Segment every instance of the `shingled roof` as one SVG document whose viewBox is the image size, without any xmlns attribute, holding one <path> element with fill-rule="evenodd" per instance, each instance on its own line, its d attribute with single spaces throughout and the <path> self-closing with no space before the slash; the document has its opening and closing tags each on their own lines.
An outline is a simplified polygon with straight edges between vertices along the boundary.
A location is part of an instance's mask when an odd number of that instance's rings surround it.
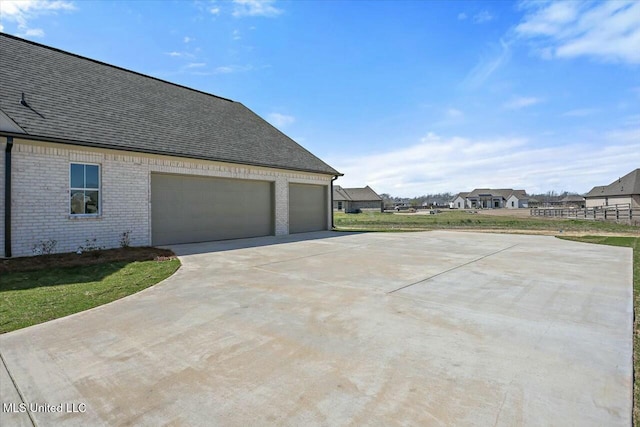
<svg viewBox="0 0 640 427">
<path fill-rule="evenodd" d="M 278 168 L 335 175 L 339 173 L 240 103 L 22 39 L 0 32 L 0 110 L 34 139 L 80 145 Z M 21 104 L 22 93 L 28 106 Z"/>
<path fill-rule="evenodd" d="M 506 200 L 514 194 L 518 199 L 524 199 L 528 198 L 525 190 L 501 189 L 484 189 L 474 189 L 472 192 L 468 193 L 466 197 L 472 198 L 484 196 L 500 197 Z"/>
<path fill-rule="evenodd" d="M 344 188 L 334 184 L 333 191 L 334 196 L 334 201 L 382 201 L 382 198 L 372 189 L 368 186 L 361 188 Z"/>
<path fill-rule="evenodd" d="M 585 198 L 617 196 L 636 195 L 640 194 L 640 168 L 638 168 L 610 184 L 606 186 L 595 186 L 590 192 L 586 194 Z"/>
</svg>

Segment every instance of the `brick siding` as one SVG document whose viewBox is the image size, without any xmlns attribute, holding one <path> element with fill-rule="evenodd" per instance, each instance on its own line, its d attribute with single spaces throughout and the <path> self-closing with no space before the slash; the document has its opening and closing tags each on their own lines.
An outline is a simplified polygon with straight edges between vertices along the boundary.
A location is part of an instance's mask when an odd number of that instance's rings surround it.
<svg viewBox="0 0 640 427">
<path fill-rule="evenodd" d="M 97 246 L 108 248 L 119 247 L 123 231 L 130 231 L 131 246 L 151 245 L 150 173 L 156 172 L 269 181 L 275 182 L 275 235 L 288 234 L 288 187 L 290 182 L 329 185 L 331 177 L 325 175 L 179 158 L 175 157 L 146 155 L 112 150 L 103 150 L 21 140 L 15 139 L 13 148 L 12 241 L 13 256 L 28 256 L 33 254 L 33 247 L 42 241 L 57 240 L 56 252 L 74 252 L 88 240 L 96 239 Z M 69 166 L 71 162 L 100 164 L 101 173 L 101 215 L 97 217 L 73 217 L 69 215 Z M 4 146 L 3 142 L 0 189 L 4 198 Z M 1 234 L 3 246 L 4 239 L 2 226 Z"/>
</svg>

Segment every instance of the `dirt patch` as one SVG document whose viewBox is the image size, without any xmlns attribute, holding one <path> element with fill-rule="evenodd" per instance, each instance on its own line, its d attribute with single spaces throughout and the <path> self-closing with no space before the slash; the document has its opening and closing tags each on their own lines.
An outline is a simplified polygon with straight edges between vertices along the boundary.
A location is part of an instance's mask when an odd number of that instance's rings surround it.
<svg viewBox="0 0 640 427">
<path fill-rule="evenodd" d="M 170 260 L 177 257 L 171 250 L 152 247 L 129 247 L 124 248 L 90 251 L 81 254 L 71 253 L 56 254 L 14 258 L 0 260 L 0 273 L 6 273 L 22 271 L 28 271 L 45 269 L 71 267 L 116 262 L 129 262 L 155 260 L 160 261 Z"/>
<path fill-rule="evenodd" d="M 520 209 L 509 209 L 503 208 L 501 209 L 485 209 L 477 210 L 476 212 L 482 215 L 494 216 L 509 217 L 515 217 L 522 218 L 531 217 L 530 213 L 530 209 L 526 208 L 527 209 L 518 208 Z"/>
</svg>

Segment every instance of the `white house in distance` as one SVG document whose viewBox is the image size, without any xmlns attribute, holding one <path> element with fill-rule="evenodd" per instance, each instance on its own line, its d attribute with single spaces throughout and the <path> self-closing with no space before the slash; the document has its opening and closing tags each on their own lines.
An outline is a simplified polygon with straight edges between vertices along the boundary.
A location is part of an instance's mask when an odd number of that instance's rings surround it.
<svg viewBox="0 0 640 427">
<path fill-rule="evenodd" d="M 503 208 L 513 209 L 522 208 L 527 208 L 529 197 L 524 190 L 502 189 L 475 189 L 470 192 L 460 192 L 453 200 L 451 207 L 455 209 L 475 209 L 482 208 L 486 209 Z"/>
<path fill-rule="evenodd" d="M 71 252 L 95 238 L 96 245 L 108 248 L 119 247 L 123 233 L 129 232 L 131 246 L 162 245 L 273 235 L 331 229 L 332 180 L 342 175 L 240 103 L 6 34 L 0 33 L 0 238 L 0 257 L 32 255 L 35 245 L 47 241 L 56 242 L 55 252 Z"/>
<path fill-rule="evenodd" d="M 608 185 L 595 187 L 585 195 L 586 205 L 587 208 L 594 208 L 621 205 L 627 205 L 632 208 L 640 208 L 640 168 L 638 168 Z"/>
</svg>

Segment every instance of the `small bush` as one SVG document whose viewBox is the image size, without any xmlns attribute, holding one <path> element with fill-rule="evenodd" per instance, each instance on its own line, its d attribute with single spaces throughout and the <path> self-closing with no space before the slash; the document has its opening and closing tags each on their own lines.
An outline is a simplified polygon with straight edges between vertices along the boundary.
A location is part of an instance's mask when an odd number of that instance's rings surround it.
<svg viewBox="0 0 640 427">
<path fill-rule="evenodd" d="M 35 255 L 47 255 L 53 253 L 57 245 L 57 241 L 52 239 L 47 240 L 43 240 L 33 245 L 32 252 Z"/>
<path fill-rule="evenodd" d="M 100 251 L 105 249 L 105 247 L 97 245 L 97 240 L 98 239 L 94 238 L 92 239 L 87 239 L 85 240 L 85 244 L 78 247 L 77 253 L 82 254 L 80 253 L 87 252 L 94 252 L 94 254 L 97 258 L 100 254 Z"/>
<path fill-rule="evenodd" d="M 130 246 L 130 240 L 131 230 L 126 230 L 128 231 L 125 231 L 121 234 L 120 245 L 121 248 L 126 248 Z"/>
</svg>

